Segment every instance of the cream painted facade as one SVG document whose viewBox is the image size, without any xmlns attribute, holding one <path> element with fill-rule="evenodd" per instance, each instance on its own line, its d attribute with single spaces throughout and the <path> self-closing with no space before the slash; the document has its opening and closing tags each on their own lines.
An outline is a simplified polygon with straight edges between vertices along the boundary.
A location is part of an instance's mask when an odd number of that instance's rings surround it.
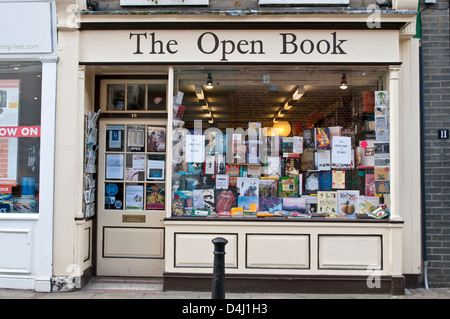
<svg viewBox="0 0 450 319">
<path fill-rule="evenodd" d="M 391 221 L 371 222 L 311 221 L 260 221 L 204 220 L 171 218 L 169 197 L 163 222 L 164 234 L 164 277 L 169 290 L 173 282 L 189 275 L 205 278 L 212 273 L 212 247 L 208 246 L 213 238 L 219 235 L 227 239 L 227 274 L 255 278 L 259 276 L 292 276 L 301 280 L 310 276 L 334 277 L 344 282 L 347 277 L 357 278 L 364 284 L 373 271 L 382 278 L 391 292 L 398 293 L 404 284 L 403 275 L 419 275 L 421 267 L 421 238 L 420 183 L 417 177 L 420 169 L 419 100 L 419 86 L 418 39 L 414 39 L 417 4 L 412 1 L 396 1 L 393 8 L 404 13 L 386 13 L 379 16 L 381 23 L 401 25 L 397 30 L 372 29 L 314 30 L 319 36 L 345 32 L 345 38 L 356 45 L 352 53 L 338 60 L 320 55 L 308 56 L 308 61 L 301 61 L 294 57 L 289 63 L 376 63 L 389 66 L 389 75 L 391 139 Z M 168 106 L 173 104 L 174 66 L 185 63 L 253 63 L 248 57 L 228 55 L 228 61 L 222 61 L 224 54 L 203 56 L 181 52 L 187 46 L 207 30 L 187 30 L 155 31 L 167 43 L 176 37 L 180 54 L 169 57 L 160 55 L 153 60 L 144 54 L 132 54 L 137 51 L 136 42 L 130 42 L 130 32 L 150 32 L 138 29 L 115 30 L 89 27 L 93 25 L 136 25 L 148 23 L 221 23 L 220 36 L 230 40 L 235 36 L 236 30 L 227 30 L 227 23 L 312 23 L 316 22 L 366 24 L 371 13 L 270 15 L 244 14 L 233 16 L 225 14 L 213 16 L 207 14 L 189 15 L 156 15 L 89 12 L 78 12 L 85 4 L 58 2 L 58 67 L 55 157 L 54 250 L 53 273 L 55 277 L 74 278 L 74 287 L 81 287 L 84 274 L 92 273 L 97 261 L 93 257 L 101 253 L 94 243 L 99 235 L 94 228 L 95 218 L 84 218 L 82 208 L 84 141 L 84 117 L 96 110 L 96 75 L 165 74 L 167 78 Z M 266 31 L 246 30 L 249 37 L 264 38 L 281 33 L 275 27 Z M 365 41 L 380 52 L 357 49 L 357 43 Z M 277 55 L 267 55 L 261 63 L 281 63 Z M 170 189 L 171 169 L 167 169 L 166 189 Z M 173 111 L 169 106 L 166 119 L 172 119 Z M 169 147 L 166 156 L 170 163 L 171 152 Z M 167 141 L 171 141 L 170 122 Z M 174 46 L 165 48 L 175 51 Z"/>
</svg>

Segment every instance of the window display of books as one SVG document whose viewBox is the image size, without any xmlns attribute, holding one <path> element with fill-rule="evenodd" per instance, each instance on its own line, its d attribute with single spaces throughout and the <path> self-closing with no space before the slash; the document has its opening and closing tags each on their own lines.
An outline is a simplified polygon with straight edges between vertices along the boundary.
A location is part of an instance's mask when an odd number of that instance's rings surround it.
<svg viewBox="0 0 450 319">
<path fill-rule="evenodd" d="M 389 141 L 388 136 L 389 128 L 387 91 L 372 91 L 363 95 L 367 98 L 371 94 L 371 104 L 364 102 L 364 111 L 374 114 L 374 122 L 370 127 L 380 132 L 371 139 L 365 139 L 355 132 L 356 126 L 343 127 L 334 125 L 302 128 L 293 136 L 275 136 L 268 134 L 266 129 L 261 127 L 260 123 L 250 122 L 248 128 L 257 128 L 257 134 L 229 134 L 228 130 L 221 133 L 218 128 L 212 133 L 186 132 L 193 137 L 184 140 L 185 144 L 175 145 L 174 149 L 188 149 L 174 167 L 172 195 L 172 216 L 232 217 L 265 217 L 316 218 L 384 218 L 389 216 L 389 211 L 385 201 L 385 195 L 389 193 Z M 190 142 L 199 144 L 195 147 L 186 144 Z M 214 147 L 207 146 L 214 140 Z"/>
</svg>

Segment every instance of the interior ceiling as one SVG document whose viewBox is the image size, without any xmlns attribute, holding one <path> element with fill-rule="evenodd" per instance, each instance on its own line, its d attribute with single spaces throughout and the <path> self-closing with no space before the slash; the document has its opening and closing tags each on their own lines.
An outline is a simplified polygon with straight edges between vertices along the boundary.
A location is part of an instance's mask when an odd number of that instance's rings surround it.
<svg viewBox="0 0 450 319">
<path fill-rule="evenodd" d="M 259 68 L 244 68 L 216 69 L 180 69 L 176 74 L 180 91 L 184 93 L 183 104 L 186 108 L 183 119 L 186 123 L 198 119 L 209 120 L 209 113 L 202 110 L 201 103 L 195 94 L 196 88 L 201 87 L 210 110 L 217 126 L 231 127 L 244 124 L 250 121 L 270 123 L 280 109 L 282 109 L 286 102 L 294 107 L 282 118 L 288 120 L 304 120 L 299 118 L 305 109 L 313 106 L 317 108 L 317 101 L 321 101 L 320 109 L 329 111 L 331 105 L 334 110 L 342 105 L 341 101 L 346 96 L 350 96 L 356 91 L 360 91 L 368 88 L 377 89 L 383 81 L 384 69 L 367 67 L 361 68 L 356 67 L 349 69 L 325 68 L 267 67 Z M 305 89 L 305 93 L 300 100 L 294 101 L 291 96 L 299 87 Z M 342 73 L 346 74 L 349 87 L 346 91 L 339 88 Z M 212 74 L 214 89 L 205 89 L 208 73 Z M 255 105 L 259 106 L 257 112 L 249 112 L 249 109 L 255 109 Z"/>
<path fill-rule="evenodd" d="M 293 107 L 283 119 L 296 120 L 295 116 L 299 114 L 299 109 L 308 107 L 308 102 L 328 96 L 321 106 L 325 109 L 332 105 L 337 109 L 343 97 L 370 87 L 372 89 L 384 89 L 383 84 L 385 80 L 386 68 L 378 66 L 275 66 L 220 66 L 198 66 L 174 67 L 176 80 L 175 89 L 184 92 L 183 104 L 186 108 L 183 118 L 187 127 L 189 122 L 200 119 L 207 121 L 209 117 L 209 112 L 204 112 L 201 101 L 197 98 L 196 89 L 201 87 L 216 124 L 220 126 L 232 127 L 250 121 L 270 122 L 287 101 Z M 114 66 L 95 66 L 96 75 L 125 75 L 130 76 L 141 75 L 167 74 L 169 66 L 118 65 Z M 292 95 L 298 87 L 305 89 L 305 95 L 298 101 L 292 101 Z M 341 90 L 339 86 L 341 78 L 345 72 L 349 86 L 348 90 Z M 208 73 L 212 74 L 214 89 L 205 89 Z M 259 106 L 258 111 L 249 118 L 248 110 L 250 104 Z M 276 91 L 270 90 L 273 85 L 277 87 Z"/>
</svg>

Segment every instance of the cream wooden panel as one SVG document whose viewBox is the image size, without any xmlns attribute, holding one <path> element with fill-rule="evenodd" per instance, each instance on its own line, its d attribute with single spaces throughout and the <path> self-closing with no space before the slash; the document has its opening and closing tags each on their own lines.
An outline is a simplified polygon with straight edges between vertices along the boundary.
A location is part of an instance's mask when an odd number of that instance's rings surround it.
<svg viewBox="0 0 450 319">
<path fill-rule="evenodd" d="M 83 231 L 83 262 L 84 262 L 88 261 L 91 257 L 91 227 L 85 227 Z"/>
<path fill-rule="evenodd" d="M 159 228 L 116 228 L 104 227 L 104 242 L 103 253 L 104 257 L 140 258 L 164 258 L 164 242 L 164 230 Z"/>
<path fill-rule="evenodd" d="M 0 260 L 0 272 L 13 273 L 31 273 L 31 248 L 30 229 L 0 229 L 0 256 L 3 256 Z"/>
<path fill-rule="evenodd" d="M 214 245 L 211 241 L 217 237 L 224 237 L 228 242 L 225 247 L 225 266 L 227 267 L 236 268 L 238 263 L 237 260 L 237 235 L 231 234 L 211 234 L 189 233 L 179 233 L 175 235 L 175 267 L 197 267 L 206 268 L 213 267 L 214 253 Z"/>
<path fill-rule="evenodd" d="M 382 269 L 382 236 L 369 236 L 323 235 L 319 237 L 319 269 L 376 269 Z"/>
<path fill-rule="evenodd" d="M 302 269 L 309 269 L 309 235 L 278 235 L 262 234 L 260 235 L 247 235 L 247 241 L 246 268 L 279 268 Z"/>
</svg>

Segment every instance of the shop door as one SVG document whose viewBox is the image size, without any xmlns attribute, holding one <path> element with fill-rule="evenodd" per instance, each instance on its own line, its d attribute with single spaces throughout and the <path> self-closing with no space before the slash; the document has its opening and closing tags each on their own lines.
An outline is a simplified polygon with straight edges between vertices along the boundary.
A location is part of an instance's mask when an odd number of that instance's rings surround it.
<svg viewBox="0 0 450 319">
<path fill-rule="evenodd" d="M 99 121 L 98 187 L 97 266 L 97 276 L 162 276 L 164 268 L 164 229 L 163 220 L 165 216 L 166 150 L 166 121 L 157 119 L 103 119 Z"/>
</svg>

